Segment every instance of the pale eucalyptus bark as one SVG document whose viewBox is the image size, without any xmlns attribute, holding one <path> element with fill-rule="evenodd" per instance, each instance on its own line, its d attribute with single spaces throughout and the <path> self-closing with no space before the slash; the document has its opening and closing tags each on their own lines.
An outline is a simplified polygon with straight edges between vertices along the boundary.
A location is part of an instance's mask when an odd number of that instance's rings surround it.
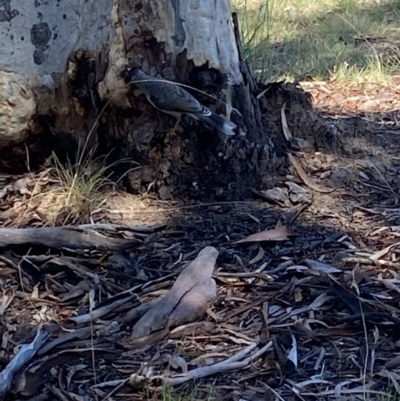
<svg viewBox="0 0 400 401">
<path fill-rule="evenodd" d="M 188 196 L 203 196 L 204 192 L 212 192 L 219 197 L 234 196 L 258 182 L 273 166 L 274 149 L 262 121 L 256 87 L 251 73 L 242 59 L 238 31 L 234 26 L 228 0 L 85 0 L 30 1 L 4 0 L 0 7 L 0 146 L 31 140 L 32 135 L 40 133 L 43 137 L 70 134 L 82 144 L 86 141 L 88 133 L 97 120 L 97 125 L 88 141 L 89 148 L 98 143 L 100 151 L 108 152 L 111 147 L 116 148 L 115 157 L 130 157 L 140 162 L 143 167 L 128 174 L 128 185 L 131 190 L 140 191 L 150 185 L 163 198 L 170 198 L 181 192 Z M 126 65 L 140 65 L 145 72 L 192 86 L 219 98 L 224 104 L 198 92 L 192 92 L 200 101 L 218 113 L 233 119 L 241 128 L 233 139 L 225 138 L 204 126 L 184 120 L 177 135 L 168 137 L 164 131 L 173 125 L 174 121 L 154 110 L 142 96 L 137 96 L 132 87 L 126 86 L 123 75 Z M 108 100 L 110 102 L 99 120 L 99 114 Z"/>
</svg>

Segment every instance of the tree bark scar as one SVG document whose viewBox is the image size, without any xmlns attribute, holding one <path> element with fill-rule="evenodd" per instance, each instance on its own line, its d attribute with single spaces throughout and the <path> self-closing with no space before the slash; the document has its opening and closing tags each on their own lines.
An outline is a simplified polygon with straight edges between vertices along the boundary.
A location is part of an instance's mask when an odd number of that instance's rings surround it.
<svg viewBox="0 0 400 401">
<path fill-rule="evenodd" d="M 41 22 L 33 25 L 31 29 L 31 42 L 35 47 L 34 56 L 33 54 L 35 64 L 41 65 L 45 60 L 45 52 L 49 47 L 48 42 L 50 41 L 52 33 L 47 22 Z"/>
<path fill-rule="evenodd" d="M 12 10 L 10 5 L 11 1 L 12 0 L 4 0 L 0 1 L 0 22 L 9 22 L 14 18 L 20 14 L 20 12 L 16 9 Z"/>
<path fill-rule="evenodd" d="M 184 45 L 186 38 L 185 30 L 184 30 L 182 22 L 184 21 L 180 16 L 180 0 L 170 0 L 172 5 L 174 9 L 175 25 L 175 35 L 171 37 L 174 41 L 177 47 L 181 47 Z"/>
</svg>

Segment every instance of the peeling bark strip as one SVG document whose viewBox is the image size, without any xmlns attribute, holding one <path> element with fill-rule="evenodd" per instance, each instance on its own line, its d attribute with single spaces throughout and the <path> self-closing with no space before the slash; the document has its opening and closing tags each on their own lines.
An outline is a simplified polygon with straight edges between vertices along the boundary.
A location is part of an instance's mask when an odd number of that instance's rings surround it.
<svg viewBox="0 0 400 401">
<path fill-rule="evenodd" d="M 181 47 L 184 45 L 186 38 L 186 34 L 183 25 L 184 20 L 180 17 L 180 0 L 170 0 L 175 14 L 175 35 L 171 38 L 174 40 L 176 47 Z"/>
</svg>

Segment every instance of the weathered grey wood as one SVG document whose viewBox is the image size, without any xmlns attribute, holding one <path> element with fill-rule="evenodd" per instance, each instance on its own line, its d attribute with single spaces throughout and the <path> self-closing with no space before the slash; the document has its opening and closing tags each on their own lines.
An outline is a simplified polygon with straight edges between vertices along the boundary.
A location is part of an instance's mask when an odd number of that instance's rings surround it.
<svg viewBox="0 0 400 401">
<path fill-rule="evenodd" d="M 46 1 L 42 0 L 28 1 L 5 0 L 0 3 L 0 145 L 4 145 L 11 141 L 17 142 L 27 137 L 31 131 L 39 131 L 45 128 L 33 123 L 37 114 L 54 114 L 56 118 L 56 128 L 66 132 L 74 132 L 82 128 L 81 108 L 72 102 L 69 82 L 76 71 L 77 62 L 73 55 L 78 51 L 78 58 L 85 54 L 86 58 L 95 57 L 101 50 L 115 35 L 115 27 L 112 23 L 113 2 L 106 0 L 92 0 L 86 1 L 74 0 Z"/>
<path fill-rule="evenodd" d="M 21 245 L 36 245 L 47 246 L 53 248 L 87 249 L 92 250 L 94 249 L 108 251 L 119 251 L 130 248 L 140 242 L 139 240 L 128 240 L 108 237 L 100 234 L 92 229 L 82 229 L 71 226 L 63 227 L 51 227 L 29 228 L 0 228 L 0 247 L 5 247 Z"/>
</svg>

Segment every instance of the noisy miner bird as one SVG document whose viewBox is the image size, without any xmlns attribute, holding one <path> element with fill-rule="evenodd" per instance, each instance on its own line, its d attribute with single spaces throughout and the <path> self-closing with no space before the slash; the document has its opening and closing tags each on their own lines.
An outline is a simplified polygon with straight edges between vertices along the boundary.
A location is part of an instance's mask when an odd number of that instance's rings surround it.
<svg viewBox="0 0 400 401">
<path fill-rule="evenodd" d="M 172 131 L 175 131 L 180 122 L 182 115 L 186 114 L 196 119 L 199 119 L 227 135 L 234 135 L 236 126 L 233 122 L 228 121 L 212 112 L 198 101 L 188 92 L 180 86 L 173 82 L 164 80 L 159 78 L 155 78 L 147 75 L 138 67 L 133 67 L 128 72 L 129 77 L 145 95 L 152 106 L 163 112 L 174 116 L 177 120 L 175 125 Z"/>
</svg>

